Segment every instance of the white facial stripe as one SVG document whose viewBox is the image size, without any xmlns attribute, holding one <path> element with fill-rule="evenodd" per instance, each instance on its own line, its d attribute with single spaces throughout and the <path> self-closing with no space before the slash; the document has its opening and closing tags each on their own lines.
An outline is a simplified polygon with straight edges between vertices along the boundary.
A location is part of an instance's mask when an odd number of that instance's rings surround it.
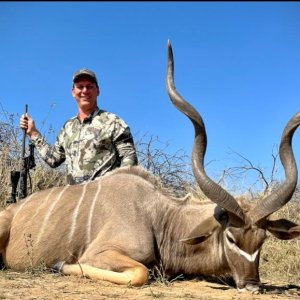
<svg viewBox="0 0 300 300">
<path fill-rule="evenodd" d="M 247 260 L 251 262 L 255 261 L 256 258 L 258 254 L 259 250 L 256 250 L 253 254 L 249 254 L 242 250 L 236 246 L 237 250 L 238 250 L 239 254 L 246 258 Z"/>
<path fill-rule="evenodd" d="M 255 261 L 256 258 L 259 252 L 259 249 L 257 250 L 252 254 L 250 254 L 244 251 L 238 247 L 234 244 L 229 242 L 227 238 L 226 237 L 226 242 L 229 248 L 233 251 L 237 253 L 237 254 L 242 256 L 246 259 L 251 262 Z M 230 236 L 231 238 L 231 235 Z"/>
<path fill-rule="evenodd" d="M 223 247 L 222 243 L 218 243 L 219 248 L 218 246 L 219 250 L 218 248 L 219 252 L 218 250 L 219 257 L 219 261 L 222 261 L 224 259 L 222 258 L 223 252 Z"/>
<path fill-rule="evenodd" d="M 234 237 L 230 231 L 229 232 L 228 230 L 226 234 L 235 242 L 236 242 L 236 241 Z"/>
</svg>

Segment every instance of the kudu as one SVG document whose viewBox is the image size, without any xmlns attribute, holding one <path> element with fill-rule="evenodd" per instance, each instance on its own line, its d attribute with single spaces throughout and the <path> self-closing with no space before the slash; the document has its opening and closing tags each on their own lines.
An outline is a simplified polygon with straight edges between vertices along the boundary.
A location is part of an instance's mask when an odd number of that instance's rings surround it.
<svg viewBox="0 0 300 300">
<path fill-rule="evenodd" d="M 278 190 L 260 201 L 252 208 L 245 209 L 237 200 L 207 176 L 204 167 L 204 162 L 207 140 L 205 127 L 202 118 L 196 110 L 179 95 L 174 84 L 174 69 L 172 48 L 169 42 L 168 50 L 167 90 L 174 105 L 192 121 L 195 131 L 195 138 L 192 156 L 193 171 L 197 182 L 204 194 L 215 203 L 200 204 L 186 199 L 177 199 L 170 196 L 167 192 L 156 186 L 153 177 L 140 167 L 120 168 L 97 180 L 85 184 L 53 188 L 37 192 L 16 204 L 11 205 L 0 214 L 0 250 L 6 266 L 17 271 L 24 271 L 28 266 L 35 267 L 43 263 L 48 267 L 69 275 L 82 275 L 119 284 L 144 285 L 148 279 L 148 268 L 161 264 L 166 274 L 213 275 L 232 275 L 238 289 L 256 291 L 259 285 L 259 263 L 260 251 L 266 237 L 266 229 L 280 239 L 291 239 L 300 235 L 300 226 L 284 219 L 272 220 L 267 217 L 279 209 L 291 199 L 297 183 L 297 169 L 291 144 L 293 135 L 300 122 L 300 111 L 289 121 L 283 132 L 280 147 L 280 157 L 285 170 L 286 179 Z"/>
</svg>

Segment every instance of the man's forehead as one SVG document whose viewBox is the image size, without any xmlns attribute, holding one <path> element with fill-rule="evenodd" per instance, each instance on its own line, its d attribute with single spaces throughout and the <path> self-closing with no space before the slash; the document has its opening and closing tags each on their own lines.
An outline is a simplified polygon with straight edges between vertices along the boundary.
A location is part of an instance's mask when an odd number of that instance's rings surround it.
<svg viewBox="0 0 300 300">
<path fill-rule="evenodd" d="M 87 77 L 84 77 L 80 78 L 74 83 L 75 85 L 89 83 L 96 84 L 91 78 Z"/>
</svg>

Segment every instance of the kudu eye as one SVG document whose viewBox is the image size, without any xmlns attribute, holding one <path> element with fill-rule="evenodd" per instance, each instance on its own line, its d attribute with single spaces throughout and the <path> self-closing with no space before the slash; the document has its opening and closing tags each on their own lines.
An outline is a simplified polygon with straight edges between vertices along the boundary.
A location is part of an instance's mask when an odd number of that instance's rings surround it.
<svg viewBox="0 0 300 300">
<path fill-rule="evenodd" d="M 226 237 L 229 242 L 229 243 L 234 244 L 235 242 L 235 241 L 231 236 L 227 234 Z"/>
</svg>

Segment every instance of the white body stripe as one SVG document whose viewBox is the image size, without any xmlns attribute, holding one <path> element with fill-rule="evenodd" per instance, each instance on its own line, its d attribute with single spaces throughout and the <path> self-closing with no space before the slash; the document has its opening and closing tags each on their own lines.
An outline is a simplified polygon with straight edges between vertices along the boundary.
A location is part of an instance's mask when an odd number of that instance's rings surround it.
<svg viewBox="0 0 300 300">
<path fill-rule="evenodd" d="M 91 241 L 91 233 L 92 221 L 94 213 L 94 212 L 96 201 L 101 190 L 101 186 L 100 181 L 98 187 L 98 188 L 96 193 L 93 199 L 90 209 L 87 225 L 87 231 L 86 238 L 87 236 L 86 244 L 88 245 Z"/>
<path fill-rule="evenodd" d="M 39 212 L 43 207 L 43 206 L 47 205 L 47 203 L 49 199 L 55 190 L 56 189 L 52 189 L 45 199 L 42 203 L 42 204 L 38 206 L 35 213 L 31 218 L 29 222 L 29 223 L 33 220 L 35 219 Z"/>
<path fill-rule="evenodd" d="M 58 194 L 56 199 L 53 202 L 50 207 L 45 216 L 44 221 L 40 229 L 38 236 L 36 240 L 36 244 L 38 244 L 43 233 L 45 228 L 46 228 L 49 219 L 56 205 L 59 201 L 64 193 L 70 186 L 65 186 L 62 191 Z"/>
<path fill-rule="evenodd" d="M 75 209 L 72 216 L 72 223 L 70 229 L 68 240 L 69 245 L 70 244 L 72 240 L 75 230 L 77 226 L 77 220 L 80 209 L 81 204 L 84 199 L 84 197 L 86 193 L 86 189 L 87 185 L 86 184 L 82 186 L 84 187 L 83 188 L 82 193 L 80 199 L 79 199 Z"/>
<path fill-rule="evenodd" d="M 14 215 L 13 219 L 14 217 L 15 219 L 18 214 L 22 209 L 25 203 L 27 203 L 29 200 L 30 202 L 30 200 L 34 194 L 32 194 L 25 200 L 24 198 L 23 202 L 18 209 Z"/>
</svg>

